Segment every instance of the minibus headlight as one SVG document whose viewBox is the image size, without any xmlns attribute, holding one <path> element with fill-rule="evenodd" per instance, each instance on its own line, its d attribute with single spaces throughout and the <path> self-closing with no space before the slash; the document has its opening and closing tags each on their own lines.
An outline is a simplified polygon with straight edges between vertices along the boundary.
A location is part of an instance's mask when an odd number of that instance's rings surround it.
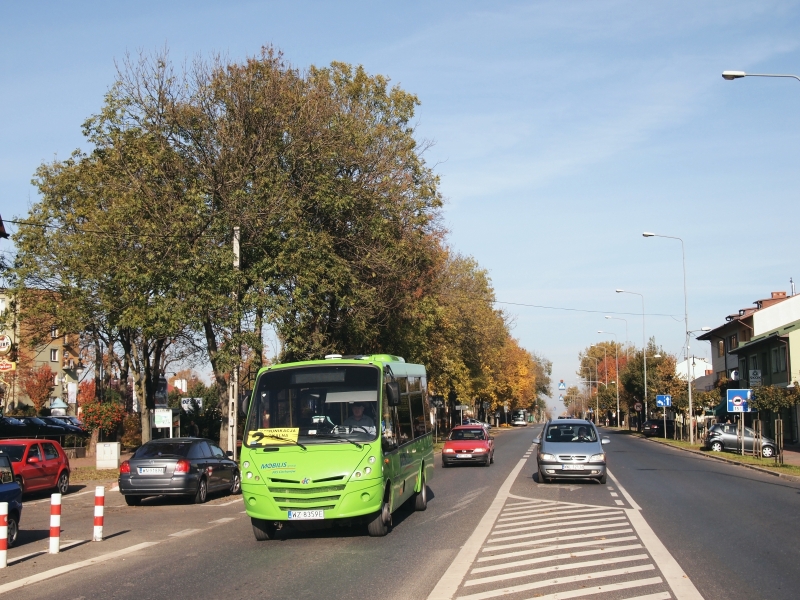
<svg viewBox="0 0 800 600">
<path fill-rule="evenodd" d="M 371 464 L 376 462 L 376 460 L 375 456 L 370 456 L 368 460 L 369 464 L 370 462 Z"/>
</svg>

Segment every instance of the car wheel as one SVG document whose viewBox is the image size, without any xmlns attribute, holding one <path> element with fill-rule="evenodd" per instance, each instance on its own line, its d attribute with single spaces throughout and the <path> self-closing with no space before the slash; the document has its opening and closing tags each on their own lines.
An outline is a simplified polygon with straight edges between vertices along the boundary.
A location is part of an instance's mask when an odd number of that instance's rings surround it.
<svg viewBox="0 0 800 600">
<path fill-rule="evenodd" d="M 710 447 L 711 450 L 715 452 L 719 452 L 723 451 L 723 447 L 722 443 L 718 441 L 713 441 L 715 442 L 711 442 Z"/>
<path fill-rule="evenodd" d="M 427 507 L 427 487 L 425 478 L 423 475 L 422 480 L 421 488 L 420 492 L 415 492 L 413 505 L 415 511 L 425 511 Z"/>
<path fill-rule="evenodd" d="M 60 475 L 58 479 L 56 487 L 58 492 L 62 494 L 62 495 L 67 494 L 69 487 L 69 472 L 63 471 Z"/>
<path fill-rule="evenodd" d="M 550 483 L 551 480 L 545 476 L 541 470 L 540 469 L 538 473 L 539 475 L 539 483 L 541 483 L 545 484 Z"/>
<path fill-rule="evenodd" d="M 232 495 L 238 494 L 241 490 L 241 476 L 239 472 L 235 471 L 233 475 L 231 480 L 231 484 L 229 492 Z"/>
<path fill-rule="evenodd" d="M 770 446 L 763 446 L 762 449 L 762 456 L 765 458 L 769 458 L 773 457 L 774 453 L 774 449 Z"/>
<path fill-rule="evenodd" d="M 7 516 L 7 546 L 12 547 L 17 540 L 19 529 L 18 521 L 18 517 L 12 513 Z"/>
<path fill-rule="evenodd" d="M 194 499 L 194 504 L 202 504 L 206 502 L 207 496 L 207 482 L 205 478 L 201 478 L 199 482 L 197 490 Z"/>
<path fill-rule="evenodd" d="M 442 468 L 448 468 L 450 465 L 446 462 L 443 459 L 442 464 Z"/>
<path fill-rule="evenodd" d="M 22 478 L 19 476 L 18 475 L 15 479 L 15 481 L 19 486 L 23 494 L 24 492 L 25 494 L 25 489 L 24 487 Z"/>
<path fill-rule="evenodd" d="M 140 496 L 133 496 L 127 495 L 125 496 L 124 496 L 126 504 L 129 506 L 138 506 L 140 505 L 143 498 Z"/>
<path fill-rule="evenodd" d="M 607 482 L 607 475 L 608 474 L 604 473 L 603 474 L 598 480 L 600 484 L 606 484 Z"/>
<path fill-rule="evenodd" d="M 251 518 L 251 522 L 254 535 L 257 541 L 266 541 L 275 539 L 277 533 L 277 529 L 274 523 L 255 518 Z"/>
<path fill-rule="evenodd" d="M 380 509 L 368 524 L 368 532 L 371 537 L 381 537 L 387 535 L 391 528 L 392 518 L 389 503 L 387 498 L 384 498 Z"/>
<path fill-rule="evenodd" d="M 490 456 L 490 463 L 494 464 L 494 458 L 493 451 Z"/>
</svg>

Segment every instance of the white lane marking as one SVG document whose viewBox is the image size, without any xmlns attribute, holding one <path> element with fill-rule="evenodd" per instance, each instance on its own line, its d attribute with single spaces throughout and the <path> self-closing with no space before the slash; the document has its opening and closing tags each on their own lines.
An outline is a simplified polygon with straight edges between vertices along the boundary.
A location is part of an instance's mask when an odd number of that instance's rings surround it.
<svg viewBox="0 0 800 600">
<path fill-rule="evenodd" d="M 136 551 L 156 545 L 161 542 L 144 542 L 127 548 L 75 563 L 65 565 L 24 578 L 15 581 L 0 585 L 0 594 L 10 591 L 57 576 L 64 573 L 72 572 L 78 569 L 114 559 Z"/>
<path fill-rule="evenodd" d="M 59 548 L 62 550 L 66 549 L 70 547 L 75 546 L 86 542 L 89 540 L 68 540 L 70 541 L 65 541 L 60 544 Z"/>
<path fill-rule="evenodd" d="M 238 502 L 243 502 L 242 498 L 238 498 L 236 499 L 225 503 L 217 504 L 210 504 L 207 506 L 218 506 L 222 507 L 227 506 L 234 504 Z"/>
<path fill-rule="evenodd" d="M 615 503 L 620 506 L 624 506 L 624 502 L 618 499 L 614 501 L 616 502 Z"/>
<path fill-rule="evenodd" d="M 463 596 L 459 596 L 459 600 L 479 600 L 541 588 L 570 583 L 583 582 L 589 580 L 594 580 L 607 577 L 615 577 L 621 575 L 626 575 L 634 573 L 654 570 L 656 568 L 651 564 L 639 566 L 628 567 L 617 569 L 557 578 L 513 586 L 506 587 L 499 590 L 495 590 Z"/>
<path fill-rule="evenodd" d="M 62 497 L 62 501 L 80 496 L 87 494 L 94 493 L 94 490 L 86 491 L 72 494 L 64 495 Z M 45 503 L 51 503 L 51 498 L 42 499 L 30 502 L 25 502 L 24 505 L 27 506 Z"/>
<path fill-rule="evenodd" d="M 578 508 L 570 507 L 566 507 L 560 510 L 553 507 L 543 510 L 538 510 L 510 513 L 514 516 L 504 516 L 509 513 L 503 512 L 498 520 L 498 523 L 517 521 L 534 517 L 549 516 L 551 515 L 568 517 L 582 513 L 594 513 L 612 511 L 619 511 L 614 507 L 609 506 L 607 507 L 598 506 L 596 507 Z"/>
<path fill-rule="evenodd" d="M 580 508 L 588 509 L 595 508 L 601 508 L 603 507 L 591 506 L 583 506 L 583 507 L 574 505 L 560 506 L 559 503 L 554 501 L 555 502 L 543 503 L 521 507 L 507 508 L 502 511 L 502 515 L 515 515 L 540 513 L 552 511 L 574 510 Z"/>
<path fill-rule="evenodd" d="M 579 589 L 540 596 L 536 596 L 536 600 L 566 600 L 574 598 L 581 598 L 586 596 L 639 587 L 658 584 L 664 581 L 659 577 L 650 578 L 589 588 L 584 587 Z M 628 598 L 624 600 L 669 600 L 671 596 L 668 591 L 634 598 Z"/>
<path fill-rule="evenodd" d="M 13 558 L 14 559 L 8 559 L 7 562 L 8 565 L 25 560 L 25 559 L 47 553 L 47 550 L 34 552 Z"/>
<path fill-rule="evenodd" d="M 569 563 L 519 571 L 505 574 L 490 576 L 468 580 L 464 583 L 464 587 L 467 587 L 511 579 L 564 571 L 577 569 L 598 567 L 602 566 L 649 559 L 648 554 L 636 554 L 638 555 L 623 556 L 573 563 Z"/>
<path fill-rule="evenodd" d="M 639 537 L 660 569 L 666 580 L 678 600 L 702 600 L 702 597 L 691 581 L 651 528 L 639 511 L 635 509 L 626 509 L 629 518 Z"/>
<path fill-rule="evenodd" d="M 564 525 L 563 521 L 559 519 L 557 523 L 548 523 L 517 528 L 512 531 L 517 532 L 528 532 L 545 529 L 532 535 L 538 535 L 547 534 L 554 530 L 558 530 L 558 527 Z M 600 518 L 569 521 L 569 525 L 580 525 L 594 523 L 604 523 L 618 521 L 627 521 L 627 518 L 623 515 L 605 518 Z M 494 543 L 492 542 L 514 539 L 519 539 L 530 536 L 530 534 L 516 533 L 513 535 L 493 538 L 489 539 L 487 543 Z M 500 533 L 509 533 L 509 531 L 499 532 Z M 621 523 L 615 523 L 615 527 Z"/>
<path fill-rule="evenodd" d="M 597 518 L 609 516 L 621 515 L 623 513 L 618 509 L 611 507 L 607 509 L 599 509 L 595 511 L 571 511 L 568 513 L 554 513 L 558 516 L 543 518 L 528 518 L 527 521 L 539 523 L 574 519 L 578 519 Z M 526 522 L 511 522 L 513 523 L 501 523 L 497 525 L 495 529 L 499 529 L 513 527 L 518 527 Z M 519 521 L 522 519 L 515 519 L 515 521 Z M 544 513 L 548 515 L 553 513 Z"/>
<path fill-rule="evenodd" d="M 545 556 L 522 560 L 509 562 L 501 564 L 474 568 L 470 574 L 473 575 L 485 572 L 510 569 L 516 567 L 578 557 L 600 554 L 607 554 L 644 548 L 641 544 L 631 544 L 627 545 L 598 548 L 587 550 L 557 554 L 549 554 Z M 575 544 L 563 545 L 575 547 L 582 546 L 579 542 Z"/>
<path fill-rule="evenodd" d="M 612 486 L 607 486 L 607 489 L 610 490 L 614 490 L 614 487 Z"/>
<path fill-rule="evenodd" d="M 235 518 L 231 517 L 227 517 L 229 518 L 221 518 L 216 520 L 210 521 L 208 522 L 211 524 L 217 523 L 220 524 L 235 520 Z"/>
<path fill-rule="evenodd" d="M 571 548 L 601 545 L 606 546 L 610 544 L 626 541 L 638 540 L 637 536 L 623 536 L 599 540 L 591 540 L 565 544 L 556 544 L 537 548 L 518 551 L 483 557 L 478 558 L 475 562 L 479 563 L 516 557 Z M 576 537 L 585 537 L 583 536 L 573 536 Z"/>
<path fill-rule="evenodd" d="M 634 530 L 630 528 L 624 529 L 616 529 L 609 531 L 597 531 L 609 527 L 618 527 L 621 525 L 627 525 L 627 523 L 613 523 L 608 525 L 599 525 L 592 527 L 573 527 L 565 529 L 557 529 L 550 531 L 542 531 L 530 534 L 531 537 L 539 535 L 551 535 L 555 533 L 565 533 L 575 531 L 580 531 L 580 534 L 565 536 L 560 535 L 553 538 L 546 538 L 543 540 L 529 540 L 526 542 L 515 542 L 512 544 L 503 544 L 484 548 L 482 552 L 491 552 L 495 550 L 504 550 L 507 548 L 520 548 L 523 546 L 530 546 L 547 542 L 553 542 L 559 540 L 573 540 L 579 538 L 584 538 L 588 535 L 607 535 L 617 533 L 629 533 Z M 596 531 L 596 534 L 591 533 Z"/>
<path fill-rule="evenodd" d="M 616 485 L 619 490 L 623 496 L 628 502 L 633 509 L 641 511 L 641 507 L 636 503 L 630 495 L 620 483 L 614 475 L 607 468 L 607 473 L 608 475 Z"/>
<path fill-rule="evenodd" d="M 109 491 L 119 491 L 119 485 L 117 484 L 112 487 L 111 487 Z"/>
<path fill-rule="evenodd" d="M 614 492 L 610 492 L 610 495 L 613 497 L 618 497 L 618 493 Z"/>
<path fill-rule="evenodd" d="M 519 460 L 499 489 L 492 503 L 473 532 L 428 597 L 428 600 L 450 600 L 453 596 L 464 578 L 492 528 L 508 497 L 511 487 L 525 464 L 526 460 Z"/>
<path fill-rule="evenodd" d="M 194 534 L 199 532 L 203 530 L 199 529 L 186 529 L 171 534 L 170 533 L 168 537 L 182 537 Z"/>
</svg>

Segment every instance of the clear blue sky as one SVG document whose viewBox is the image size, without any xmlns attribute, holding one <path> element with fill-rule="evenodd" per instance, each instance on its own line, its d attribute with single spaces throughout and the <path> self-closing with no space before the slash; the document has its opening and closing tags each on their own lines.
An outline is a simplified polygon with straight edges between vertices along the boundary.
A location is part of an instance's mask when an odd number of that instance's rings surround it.
<svg viewBox="0 0 800 600">
<path fill-rule="evenodd" d="M 776 290 L 789 290 L 789 276 L 797 278 L 798 162 L 800 147 L 800 81 L 748 78 L 727 83 L 719 75 L 724 69 L 800 74 L 800 5 L 790 1 L 650 2 L 623 1 L 481 2 L 459 0 L 450 2 L 27 2 L 1 4 L 0 49 L 0 213 L 6 218 L 24 215 L 36 196 L 29 180 L 38 164 L 86 146 L 79 132 L 84 119 L 98 110 L 124 53 L 168 48 L 176 62 L 220 51 L 235 61 L 256 53 L 263 44 L 275 44 L 298 67 L 344 60 L 383 74 L 420 97 L 417 132 L 436 143 L 426 156 L 441 176 L 452 247 L 475 258 L 490 271 L 499 300 L 600 311 L 579 313 L 509 306 L 522 344 L 553 359 L 555 378 L 574 383 L 578 351 L 601 338 L 595 331 L 609 328 L 624 337 L 624 323 L 603 320 L 606 311 L 639 313 L 639 298 L 614 294 L 618 286 L 645 294 L 647 312 L 677 315 L 678 319 L 648 316 L 647 329 L 669 352 L 681 352 L 683 341 L 683 295 L 679 242 L 641 237 L 642 230 L 683 237 L 686 241 L 690 327 L 718 326 L 725 316 Z M 629 315 L 629 338 L 641 344 L 641 317 Z M 693 350 L 708 357 L 708 344 L 696 343 Z"/>
</svg>

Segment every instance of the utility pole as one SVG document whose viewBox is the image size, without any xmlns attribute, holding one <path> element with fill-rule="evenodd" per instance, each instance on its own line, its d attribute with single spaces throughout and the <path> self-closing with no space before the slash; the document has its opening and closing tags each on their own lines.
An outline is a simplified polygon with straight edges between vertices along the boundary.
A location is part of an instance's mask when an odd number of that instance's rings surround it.
<svg viewBox="0 0 800 600">
<path fill-rule="evenodd" d="M 238 356 L 231 374 L 231 382 L 229 388 L 229 399 L 228 448 L 233 452 L 233 461 L 237 460 L 238 414 L 239 378 L 239 363 L 241 359 L 241 349 L 237 341 Z M 233 265 L 234 271 L 239 271 L 240 267 L 240 227 L 233 227 L 233 248 L 234 256 Z M 232 293 L 234 305 L 234 311 L 237 321 L 235 326 L 237 335 L 239 333 L 240 325 L 239 321 L 238 290 L 234 289 Z"/>
</svg>

